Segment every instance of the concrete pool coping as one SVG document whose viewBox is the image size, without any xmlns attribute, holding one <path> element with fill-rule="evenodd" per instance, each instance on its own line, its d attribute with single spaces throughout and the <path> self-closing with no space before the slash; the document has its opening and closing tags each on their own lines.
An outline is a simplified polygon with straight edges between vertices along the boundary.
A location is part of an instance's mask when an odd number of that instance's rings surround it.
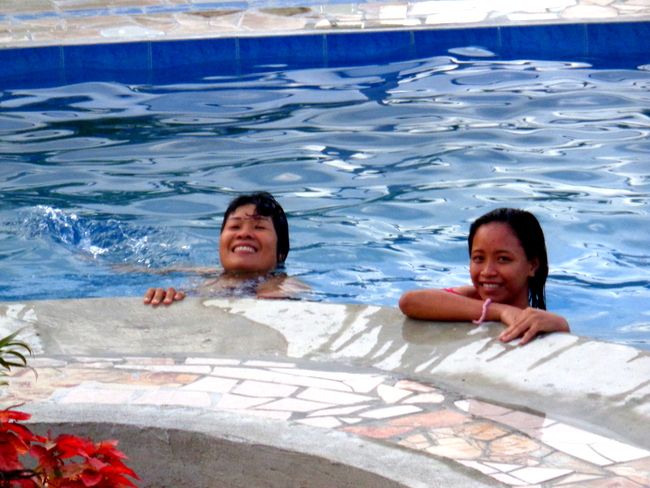
<svg viewBox="0 0 650 488">
<path fill-rule="evenodd" d="M 435 471 L 452 486 L 500 483 L 510 486 L 597 486 L 615 482 L 625 486 L 647 486 L 650 482 L 650 352 L 568 334 L 550 334 L 524 347 L 498 342 L 499 324 L 432 323 L 408 320 L 396 308 L 277 300 L 189 298 L 170 307 L 150 309 L 138 297 L 0 303 L 0 333 L 21 329 L 37 354 L 30 364 L 38 371 L 38 378 L 29 370 L 17 371 L 2 402 L 5 406 L 26 402 L 22 409 L 34 413 L 36 422 L 79 422 L 142 425 L 165 429 L 184 428 L 226 438 L 239 431 L 241 441 L 257 443 L 268 429 L 277 446 L 366 469 L 408 486 L 427 486 L 425 479 Z M 336 438 L 356 446 L 368 442 L 409 465 L 423 458 L 432 460 L 419 476 L 410 469 L 378 469 L 367 456 L 368 450 L 354 448 L 340 460 Z M 317 442 L 318 450 L 306 447 L 320 435 L 333 441 Z"/>
</svg>

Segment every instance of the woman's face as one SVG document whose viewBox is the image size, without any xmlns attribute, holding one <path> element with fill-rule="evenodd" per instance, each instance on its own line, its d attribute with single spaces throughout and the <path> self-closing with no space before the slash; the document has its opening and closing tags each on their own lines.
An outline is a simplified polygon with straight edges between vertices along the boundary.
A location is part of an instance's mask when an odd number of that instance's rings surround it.
<svg viewBox="0 0 650 488">
<path fill-rule="evenodd" d="M 529 290 L 528 279 L 534 276 L 539 266 L 538 259 L 529 260 L 519 239 L 508 224 L 501 222 L 493 222 L 480 226 L 474 236 L 470 258 L 470 274 L 473 284 L 481 298 L 524 308 L 529 306 L 528 292 Z"/>
<path fill-rule="evenodd" d="M 278 240 L 272 218 L 258 215 L 254 203 L 238 207 L 227 219 L 220 237 L 219 250 L 221 265 L 227 273 L 266 273 L 272 271 L 277 266 L 277 246 Z"/>
</svg>

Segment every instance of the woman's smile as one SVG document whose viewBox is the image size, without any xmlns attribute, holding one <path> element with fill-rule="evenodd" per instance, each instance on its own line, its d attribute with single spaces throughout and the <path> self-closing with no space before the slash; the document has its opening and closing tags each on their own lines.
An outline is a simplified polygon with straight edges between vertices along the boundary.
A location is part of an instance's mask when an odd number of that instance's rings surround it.
<svg viewBox="0 0 650 488">
<path fill-rule="evenodd" d="M 253 253 L 258 251 L 253 247 L 249 245 L 237 245 L 233 248 L 233 252 L 236 252 Z"/>
</svg>

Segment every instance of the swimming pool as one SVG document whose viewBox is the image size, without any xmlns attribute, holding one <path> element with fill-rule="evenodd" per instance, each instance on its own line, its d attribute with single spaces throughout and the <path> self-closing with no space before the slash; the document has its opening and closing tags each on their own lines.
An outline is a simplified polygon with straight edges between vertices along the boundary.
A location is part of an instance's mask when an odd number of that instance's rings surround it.
<svg viewBox="0 0 650 488">
<path fill-rule="evenodd" d="M 344 50 L 351 40 L 328 36 L 326 63 L 312 55 L 322 51 L 322 36 L 302 36 L 305 54 L 287 63 L 287 49 L 275 48 L 254 54 L 253 42 L 287 45 L 287 38 L 237 41 L 237 63 L 184 61 L 187 70 L 165 62 L 162 44 L 70 47 L 64 72 L 53 62 L 30 74 L 11 63 L 0 102 L 0 261 L 3 272 L 0 300 L 139 295 L 150 285 L 188 286 L 188 277 L 116 273 L 112 265 L 126 263 L 162 268 L 174 264 L 217 265 L 218 230 L 225 205 L 236 193 L 261 189 L 273 192 L 289 214 L 292 246 L 286 269 L 313 286 L 310 300 L 395 305 L 402 292 L 415 287 L 452 286 L 468 282 L 466 237 L 470 221 L 498 205 L 521 207 L 536 213 L 547 234 L 551 271 L 547 289 L 549 308 L 567 317 L 575 333 L 650 348 L 650 266 L 647 209 L 649 201 L 650 57 L 631 50 L 628 56 L 600 56 L 593 41 L 589 52 L 566 41 L 562 53 L 548 45 L 531 58 L 504 41 L 512 31 L 478 29 L 461 34 L 451 31 L 424 50 L 411 33 L 395 33 L 391 41 L 367 33 L 362 38 L 380 54 L 391 47 L 384 63 Z M 147 70 L 117 69 L 103 73 L 101 56 L 94 71 L 83 57 L 121 50 L 130 60 L 143 50 L 163 64 L 149 63 Z M 167 49 L 221 53 L 230 40 L 168 44 Z M 42 50 L 31 50 L 29 56 L 52 58 Z"/>
</svg>

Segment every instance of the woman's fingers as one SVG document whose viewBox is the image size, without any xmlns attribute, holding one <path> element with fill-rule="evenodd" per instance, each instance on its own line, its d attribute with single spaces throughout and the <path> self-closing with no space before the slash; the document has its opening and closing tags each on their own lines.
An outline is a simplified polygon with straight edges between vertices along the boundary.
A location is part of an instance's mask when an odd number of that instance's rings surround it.
<svg viewBox="0 0 650 488">
<path fill-rule="evenodd" d="M 145 295 L 143 300 L 145 304 L 149 304 L 149 302 L 152 306 L 156 306 L 162 303 L 169 305 L 174 301 L 181 300 L 186 296 L 185 292 L 179 291 L 178 293 L 172 286 L 166 290 L 162 288 L 149 288 Z"/>
<path fill-rule="evenodd" d="M 508 327 L 499 335 L 499 339 L 505 342 L 509 342 L 514 339 L 522 335 L 528 328 L 526 324 L 518 322 Z"/>
<path fill-rule="evenodd" d="M 532 325 L 534 326 L 528 328 L 524 333 L 519 343 L 519 345 L 524 345 L 529 342 L 540 332 L 541 332 L 536 325 Z"/>
<path fill-rule="evenodd" d="M 538 334 L 544 332 L 570 332 L 568 324 L 564 318 L 558 315 L 543 310 L 532 308 L 527 308 L 520 313 L 506 329 L 500 334 L 499 339 L 505 342 L 508 342 L 521 336 L 520 345 L 523 345 L 529 342 Z"/>
<path fill-rule="evenodd" d="M 151 303 L 152 300 L 155 294 L 156 290 L 155 288 L 149 288 L 145 294 L 144 297 L 144 303 L 147 304 Z"/>
<path fill-rule="evenodd" d="M 523 336 L 520 345 L 522 345 L 531 340 L 539 331 L 539 317 L 535 313 L 536 309 L 528 308 L 521 311 L 510 326 L 509 326 L 500 334 L 499 338 L 504 342 L 508 342 L 517 338 Z"/>
</svg>

